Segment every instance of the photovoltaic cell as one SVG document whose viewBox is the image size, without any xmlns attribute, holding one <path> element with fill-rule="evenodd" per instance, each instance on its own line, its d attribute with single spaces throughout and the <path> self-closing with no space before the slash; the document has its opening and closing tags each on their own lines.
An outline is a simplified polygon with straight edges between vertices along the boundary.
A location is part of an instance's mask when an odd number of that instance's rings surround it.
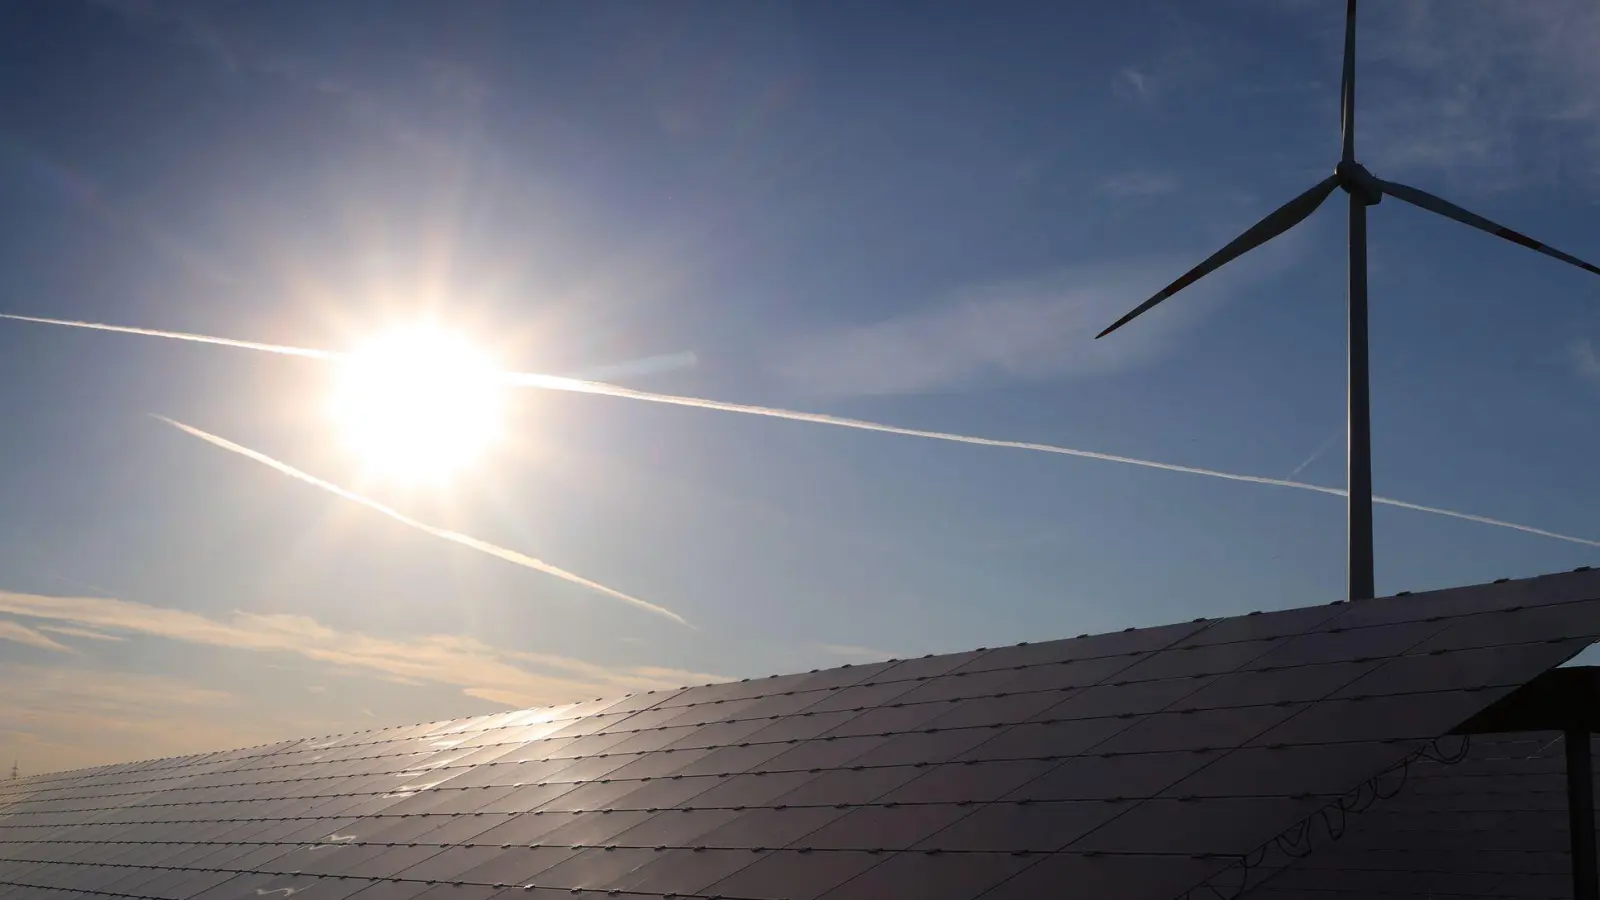
<svg viewBox="0 0 1600 900">
<path fill-rule="evenodd" d="M 729 809 L 675 809 L 657 811 L 635 826 L 615 836 L 613 844 L 631 847 L 653 847 L 671 845 L 703 845 L 701 837 L 713 832 L 740 816 L 742 812 Z"/>
<path fill-rule="evenodd" d="M 712 776 L 675 776 L 653 779 L 643 782 L 633 791 L 618 798 L 615 804 L 617 808 L 649 811 L 683 806 L 691 801 L 700 802 L 701 796 L 720 784 L 721 780 Z"/>
<path fill-rule="evenodd" d="M 915 897 L 921 900 L 966 900 L 977 896 L 1015 874 L 1027 865 L 1028 859 L 1010 852 L 1000 853 L 972 853 L 933 855 L 922 853 L 898 854 L 847 880 L 821 895 L 821 900 L 873 900 L 884 897 Z"/>
<path fill-rule="evenodd" d="M 678 895 L 703 896 L 706 887 L 752 864 L 761 857 L 746 850 L 723 850 L 691 848 L 683 852 L 658 852 L 651 861 L 616 878 L 608 889 L 654 894 L 674 893 Z"/>
<path fill-rule="evenodd" d="M 1056 691 L 998 694 L 984 698 L 985 702 L 979 703 L 962 702 L 924 723 L 925 730 L 942 731 L 952 729 L 972 730 L 1013 726 L 1041 716 L 1054 707 L 1063 699 Z"/>
<path fill-rule="evenodd" d="M 1091 800 L 1024 802 L 1009 802 L 985 804 L 972 813 L 960 806 L 940 804 L 936 809 L 948 814 L 948 824 L 914 844 L 918 850 L 1052 853 L 1061 849 L 1107 823 L 1126 810 L 1128 804 Z"/>
<path fill-rule="evenodd" d="M 887 738 L 868 751 L 851 760 L 852 764 L 870 767 L 907 766 L 919 764 L 930 765 L 946 762 L 992 739 L 993 733 L 987 729 L 961 728 L 920 731 L 902 734 Z"/>
<path fill-rule="evenodd" d="M 541 886 L 566 889 L 590 889 L 605 890 L 631 873 L 659 859 L 663 852 L 650 849 L 624 848 L 591 848 L 580 851 L 569 859 L 533 877 L 533 882 Z"/>
<path fill-rule="evenodd" d="M 805 741 L 793 745 L 787 750 L 753 768 L 757 771 L 805 771 L 818 768 L 837 768 L 882 745 L 888 739 L 874 735 L 832 738 L 827 737 Z"/>
<path fill-rule="evenodd" d="M 1131 854 L 1127 855 L 1062 853 L 1039 857 L 1017 874 L 978 896 L 985 900 L 1025 900 L 1056 895 L 1065 885 L 1082 897 L 1170 898 L 1180 896 L 1191 886 L 1207 878 L 1226 865 L 1224 861 L 1199 859 L 1185 855 Z"/>
<path fill-rule="evenodd" d="M 1600 634 L 1600 574 L 1580 574 L 1252 615 L 666 691 L 0 782 L 0 900 L 122 896 L 143 900 L 344 900 L 546 899 L 580 890 L 650 898 L 1014 900 L 1061 893 L 1114 900 L 1233 897 L 1441 897 L 1468 892 L 1517 900 L 1565 892 L 1564 793 L 1559 740 L 1482 740 L 1455 766 L 1414 756 L 1493 700 L 1570 657 Z M 1344 837 L 1300 859 L 1279 859 L 1266 852 L 1407 761 L 1406 790 L 1350 818 Z"/>
<path fill-rule="evenodd" d="M 849 810 L 823 806 L 793 806 L 780 808 L 766 808 L 742 811 L 729 823 L 697 839 L 697 845 L 723 849 L 769 849 L 786 847 L 846 815 Z"/>
<path fill-rule="evenodd" d="M 750 865 L 708 887 L 710 893 L 734 896 L 774 896 L 779 890 L 787 900 L 812 900 L 883 861 L 881 855 L 850 851 L 822 851 L 778 850 L 761 856 Z"/>
<path fill-rule="evenodd" d="M 1453 895 L 1521 899 L 1571 897 L 1570 866 L 1564 773 L 1565 748 L 1560 732 L 1472 736 L 1463 758 L 1425 758 L 1408 766 L 1404 791 L 1348 819 L 1346 832 L 1337 840 L 1325 839 L 1304 858 L 1283 860 L 1258 874 L 1251 889 L 1241 896 L 1250 900 L 1297 900 L 1308 895 L 1337 900 L 1384 896 L 1399 900 L 1423 900 Z"/>
<path fill-rule="evenodd" d="M 822 827 L 805 836 L 802 843 L 806 846 L 819 849 L 878 851 L 900 851 L 908 849 L 959 820 L 972 815 L 972 810 L 963 804 L 924 804 L 911 806 L 882 804 L 862 806 L 846 812 Z"/>
</svg>

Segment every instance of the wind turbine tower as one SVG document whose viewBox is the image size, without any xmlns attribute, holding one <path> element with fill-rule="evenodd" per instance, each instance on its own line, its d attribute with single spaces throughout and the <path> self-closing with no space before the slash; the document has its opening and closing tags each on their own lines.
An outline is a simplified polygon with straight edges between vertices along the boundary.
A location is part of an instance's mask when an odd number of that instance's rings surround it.
<svg viewBox="0 0 1600 900">
<path fill-rule="evenodd" d="M 1599 268 L 1418 189 L 1377 178 L 1355 159 L 1355 50 L 1356 0 L 1347 0 L 1341 92 L 1342 157 L 1331 175 L 1272 212 L 1221 249 L 1098 334 L 1102 338 L 1213 271 L 1294 227 L 1316 210 L 1339 187 L 1349 196 L 1348 243 L 1348 454 L 1348 544 L 1347 581 L 1349 599 L 1367 599 L 1375 596 L 1372 515 L 1367 293 L 1367 251 L 1366 210 L 1387 195 L 1599 275 Z"/>
</svg>

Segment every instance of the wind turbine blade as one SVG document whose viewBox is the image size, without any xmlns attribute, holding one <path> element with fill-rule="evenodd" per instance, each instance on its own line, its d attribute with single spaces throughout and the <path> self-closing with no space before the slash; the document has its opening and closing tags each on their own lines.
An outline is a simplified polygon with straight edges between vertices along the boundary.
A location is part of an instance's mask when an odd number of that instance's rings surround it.
<svg viewBox="0 0 1600 900">
<path fill-rule="evenodd" d="M 1449 218 L 1580 268 L 1600 276 L 1600 268 L 1594 265 L 1555 249 L 1518 232 L 1475 214 L 1432 194 L 1401 184 L 1385 181 L 1381 183 L 1383 192 L 1420 208 Z"/>
<path fill-rule="evenodd" d="M 1097 339 L 1106 336 L 1159 303 L 1231 261 L 1287 231 L 1305 219 L 1323 203 L 1337 185 L 1337 177 L 1330 176 L 1269 214 L 1234 240 L 1160 291 L 1097 335 Z"/>
<path fill-rule="evenodd" d="M 1341 113 L 1342 160 L 1346 162 L 1354 161 L 1355 63 L 1355 52 L 1356 0 L 1347 0 L 1346 28 L 1340 93 Z"/>
</svg>

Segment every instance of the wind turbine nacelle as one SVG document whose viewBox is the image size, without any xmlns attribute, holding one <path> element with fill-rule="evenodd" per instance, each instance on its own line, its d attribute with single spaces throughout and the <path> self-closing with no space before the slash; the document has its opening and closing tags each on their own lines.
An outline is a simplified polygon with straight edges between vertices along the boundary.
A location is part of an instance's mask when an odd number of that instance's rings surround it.
<svg viewBox="0 0 1600 900">
<path fill-rule="evenodd" d="M 1337 165 L 1334 173 L 1340 187 L 1353 196 L 1357 197 L 1367 206 L 1377 205 L 1383 197 L 1382 183 L 1363 166 L 1355 162 L 1341 162 Z"/>
</svg>

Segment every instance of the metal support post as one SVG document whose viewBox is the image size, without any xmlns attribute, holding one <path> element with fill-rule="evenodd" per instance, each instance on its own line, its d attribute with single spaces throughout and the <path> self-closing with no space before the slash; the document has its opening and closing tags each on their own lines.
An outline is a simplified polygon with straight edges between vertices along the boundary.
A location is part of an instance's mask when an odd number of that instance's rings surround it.
<svg viewBox="0 0 1600 900">
<path fill-rule="evenodd" d="M 1600 878 L 1597 874 L 1597 853 L 1595 827 L 1594 794 L 1590 739 L 1588 729 L 1567 729 L 1564 734 L 1573 891 L 1574 900 L 1600 900 Z"/>
</svg>

